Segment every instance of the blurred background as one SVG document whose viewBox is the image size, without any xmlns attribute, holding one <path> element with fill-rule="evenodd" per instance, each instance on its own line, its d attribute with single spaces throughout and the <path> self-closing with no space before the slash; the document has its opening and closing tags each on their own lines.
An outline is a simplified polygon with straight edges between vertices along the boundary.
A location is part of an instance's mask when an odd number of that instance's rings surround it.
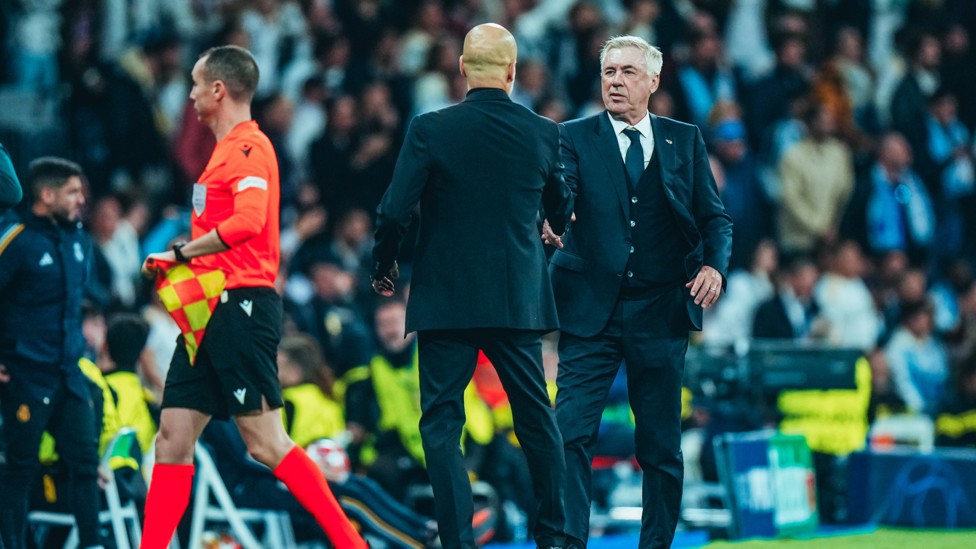
<svg viewBox="0 0 976 549">
<path fill-rule="evenodd" d="M 415 398 L 413 339 L 402 339 L 403 303 L 377 305 L 368 282 L 374 211 L 391 177 L 404 131 L 412 116 L 461 101 L 467 90 L 456 66 L 464 34 L 475 24 L 494 21 L 512 30 L 520 47 L 513 100 L 557 122 L 600 112 L 599 49 L 608 36 L 633 33 L 660 47 L 665 57 L 660 89 L 651 97 L 651 112 L 698 125 L 706 139 L 715 180 L 735 228 L 728 294 L 709 313 L 689 352 L 685 400 L 686 498 L 682 529 L 720 536 L 775 535 L 789 524 L 846 524 L 855 521 L 904 525 L 976 527 L 976 501 L 971 482 L 949 525 L 946 510 L 906 518 L 883 505 L 890 485 L 876 461 L 905 446 L 911 455 L 940 456 L 938 447 L 976 447 L 976 173 L 974 169 L 976 1 L 954 0 L 6 0 L 0 3 L 0 136 L 23 180 L 30 159 L 54 153 L 80 163 L 86 172 L 89 197 L 84 225 L 97 245 L 96 278 L 88 287 L 90 356 L 104 362 L 105 321 L 121 313 L 138 313 L 149 327 L 138 371 L 155 404 L 178 331 L 138 273 L 143 258 L 188 233 L 188 193 L 212 152 L 214 137 L 197 121 L 189 100 L 190 69 L 200 53 L 213 45 L 236 44 L 252 50 L 262 74 L 252 113 L 277 149 L 282 189 L 282 268 L 277 286 L 285 299 L 285 331 L 292 346 L 282 361 L 298 364 L 284 386 L 315 384 L 338 411 L 332 432 L 313 434 L 342 441 L 354 473 L 370 479 L 420 517 L 429 512 L 422 456 L 402 403 Z M 472 386 L 466 452 L 473 478 L 484 484 L 484 507 L 494 510 L 486 541 L 524 541 L 526 533 L 525 469 L 503 391 L 485 360 Z M 760 453 L 781 455 L 800 437 L 797 465 L 815 479 L 815 504 L 793 519 L 778 517 L 770 530 L 748 531 L 744 507 L 782 513 L 777 497 L 764 507 L 736 492 L 735 450 L 749 432 L 770 428 Z M 606 413 L 595 487 L 594 534 L 634 531 L 640 498 L 624 381 Z M 976 458 L 963 452 L 953 456 L 972 471 Z M 555 378 L 557 357 L 547 349 L 548 376 Z M 410 249 L 400 269 L 408 292 Z M 853 505 L 851 492 L 877 494 Z M 386 394 L 388 384 L 401 384 L 407 393 Z"/>
</svg>

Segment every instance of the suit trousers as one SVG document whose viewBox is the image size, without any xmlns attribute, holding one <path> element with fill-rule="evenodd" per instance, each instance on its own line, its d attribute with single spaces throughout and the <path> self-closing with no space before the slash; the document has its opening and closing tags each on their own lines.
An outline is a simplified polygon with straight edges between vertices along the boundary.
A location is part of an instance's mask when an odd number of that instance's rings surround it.
<svg viewBox="0 0 976 549">
<path fill-rule="evenodd" d="M 539 546 L 561 545 L 564 519 L 564 498 L 565 466 L 562 450 L 562 442 L 545 385 L 541 352 L 541 333 L 533 330 L 485 329 L 432 330 L 418 332 L 420 382 L 422 413 L 420 428 L 429 476 L 435 497 L 435 512 L 442 544 L 445 549 L 475 549 L 472 525 L 473 511 L 471 484 L 463 463 L 460 440 L 465 417 L 463 402 L 463 392 L 473 376 L 479 349 L 483 350 L 496 369 L 511 404 L 515 432 L 526 455 L 532 479 L 532 490 L 538 505 L 538 519 L 532 530 Z"/>
<path fill-rule="evenodd" d="M 566 533 L 573 538 L 586 541 L 589 529 L 593 449 L 610 387 L 622 362 L 626 368 L 629 399 L 635 418 L 635 438 L 636 458 L 643 471 L 643 511 L 639 548 L 670 548 L 678 520 L 682 491 L 683 465 L 680 447 L 681 425 L 681 384 L 688 341 L 686 322 L 682 325 L 679 309 L 684 291 L 677 290 L 651 299 L 618 300 L 606 327 L 594 337 L 580 337 L 565 333 L 560 334 L 558 386 L 556 404 L 557 420 L 563 437 L 567 469 Z M 663 319 L 670 319 L 670 326 L 661 325 Z"/>
</svg>

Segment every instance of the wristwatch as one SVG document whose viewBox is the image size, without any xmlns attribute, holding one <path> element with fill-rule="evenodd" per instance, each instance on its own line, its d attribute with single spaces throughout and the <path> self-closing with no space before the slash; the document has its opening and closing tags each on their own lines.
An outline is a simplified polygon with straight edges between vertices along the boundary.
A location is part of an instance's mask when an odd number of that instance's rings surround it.
<svg viewBox="0 0 976 549">
<path fill-rule="evenodd" d="M 178 242 L 172 245 L 172 249 L 174 253 L 175 257 L 177 261 L 182 263 L 186 263 L 191 260 L 182 253 L 182 249 L 188 242 Z"/>
</svg>

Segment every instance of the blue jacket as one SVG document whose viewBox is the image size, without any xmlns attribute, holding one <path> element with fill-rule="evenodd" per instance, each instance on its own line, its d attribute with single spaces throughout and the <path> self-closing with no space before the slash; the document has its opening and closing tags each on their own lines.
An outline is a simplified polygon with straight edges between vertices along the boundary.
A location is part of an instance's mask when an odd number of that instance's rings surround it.
<svg viewBox="0 0 976 549">
<path fill-rule="evenodd" d="M 48 218 L 26 213 L 20 216 L 9 214 L 0 221 L 0 364 L 4 364 L 12 376 L 19 376 L 41 397 L 48 396 L 57 388 L 63 374 L 69 390 L 84 398 L 88 398 L 87 386 L 77 363 L 86 349 L 82 331 L 82 295 L 89 274 L 92 251 L 91 242 L 78 223 L 57 225 Z"/>
</svg>

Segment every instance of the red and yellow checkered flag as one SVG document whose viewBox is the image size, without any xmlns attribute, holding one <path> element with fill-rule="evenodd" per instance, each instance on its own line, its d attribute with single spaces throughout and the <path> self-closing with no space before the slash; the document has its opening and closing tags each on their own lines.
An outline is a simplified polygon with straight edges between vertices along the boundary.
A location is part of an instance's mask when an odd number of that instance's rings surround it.
<svg viewBox="0 0 976 549">
<path fill-rule="evenodd" d="M 191 365 L 195 363 L 197 352 L 205 334 L 206 327 L 225 287 L 226 277 L 221 270 L 205 270 L 200 267 L 187 263 L 178 263 L 149 258 L 146 263 L 150 269 L 157 269 L 156 290 L 162 302 L 182 332 Z"/>
</svg>

